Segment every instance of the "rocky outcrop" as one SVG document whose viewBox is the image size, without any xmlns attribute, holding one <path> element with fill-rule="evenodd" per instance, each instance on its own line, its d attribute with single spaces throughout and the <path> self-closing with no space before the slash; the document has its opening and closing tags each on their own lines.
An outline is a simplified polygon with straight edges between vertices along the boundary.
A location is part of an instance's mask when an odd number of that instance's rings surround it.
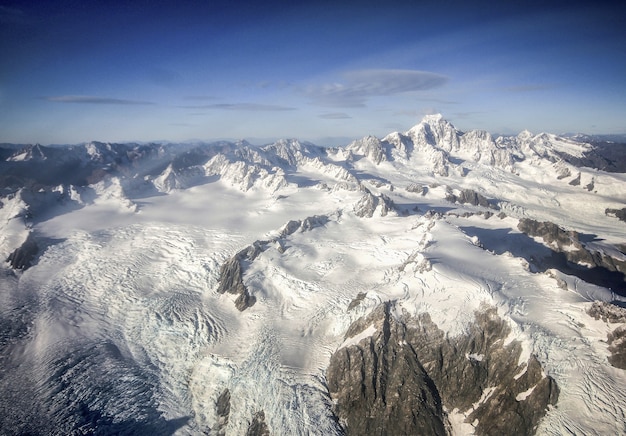
<svg viewBox="0 0 626 436">
<path fill-rule="evenodd" d="M 608 358 L 609 363 L 615 367 L 626 370 L 626 308 L 621 307 L 608 303 L 598 301 L 593 303 L 591 307 L 587 310 L 587 314 L 595 319 L 614 324 L 622 324 L 607 335 L 608 350 L 612 353 Z"/>
<path fill-rule="evenodd" d="M 246 432 L 246 436 L 270 436 L 269 428 L 265 422 L 265 414 L 262 410 L 254 414 L 254 416 Z"/>
<path fill-rule="evenodd" d="M 569 182 L 569 185 L 574 186 L 579 186 L 581 182 L 581 173 L 579 172 L 576 177 Z"/>
<path fill-rule="evenodd" d="M 605 209 L 605 215 L 609 216 L 613 216 L 617 218 L 621 221 L 622 221 L 626 222 L 626 208 L 618 209 L 614 209 L 609 208 Z"/>
<path fill-rule="evenodd" d="M 327 374 L 328 386 L 331 396 L 337 405 L 336 413 L 345 425 L 346 434 L 430 434 L 441 435 L 445 434 L 444 418 L 441 400 L 432 380 L 425 371 L 412 347 L 407 347 L 402 344 L 403 336 L 402 326 L 392 321 L 389 315 L 389 304 L 381 307 L 370 316 L 353 324 L 346 335 L 349 339 L 374 326 L 376 333 L 361 340 L 358 344 L 340 348 L 331 358 Z"/>
<path fill-rule="evenodd" d="M 587 314 L 597 320 L 601 319 L 605 322 L 614 323 L 626 323 L 626 308 L 603 302 L 597 301 L 592 304 L 592 306 L 587 310 Z"/>
<path fill-rule="evenodd" d="M 236 254 L 224 262 L 220 268 L 218 280 L 217 292 L 221 294 L 227 293 L 238 295 L 235 301 L 235 305 L 239 311 L 243 311 L 252 306 L 256 303 L 256 297 L 250 293 L 248 288 L 243 281 L 243 271 L 246 265 L 255 260 L 258 255 L 274 244 L 280 253 L 284 253 L 286 249 L 284 245 L 283 240 L 297 231 L 304 232 L 324 225 L 329 222 L 329 217 L 325 215 L 316 215 L 300 220 L 291 220 L 284 225 L 277 237 L 267 240 L 257 240 L 252 244 L 236 253 Z"/>
<path fill-rule="evenodd" d="M 387 151 L 383 146 L 383 142 L 379 139 L 373 136 L 369 136 L 356 140 L 347 146 L 346 149 L 354 155 L 361 155 L 366 157 L 375 164 L 378 165 L 387 159 Z"/>
<path fill-rule="evenodd" d="M 32 233 L 29 233 L 28 237 L 21 246 L 16 249 L 8 256 L 7 261 L 13 269 L 26 270 L 31 266 L 37 255 L 40 249 Z"/>
<path fill-rule="evenodd" d="M 218 422 L 216 426 L 216 431 L 218 435 L 225 435 L 225 429 L 229 421 L 230 409 L 230 401 L 231 395 L 229 390 L 225 389 L 218 398 L 216 402 L 216 410 L 218 418 Z"/>
<path fill-rule="evenodd" d="M 355 308 L 363 301 L 366 296 L 366 292 L 359 292 L 356 297 L 352 300 L 348 306 L 347 311 L 350 311 Z"/>
<path fill-rule="evenodd" d="M 555 224 L 547 221 L 543 222 L 536 221 L 528 218 L 522 218 L 518 224 L 518 229 L 529 236 L 536 237 L 541 237 L 546 243 L 550 244 L 554 243 L 559 247 L 568 246 L 579 243 L 578 233 L 571 231 L 566 231 Z"/>
<path fill-rule="evenodd" d="M 568 261 L 578 265 L 583 265 L 589 268 L 600 268 L 612 273 L 620 273 L 612 275 L 626 274 L 626 262 L 622 259 L 600 251 L 587 249 L 587 246 L 580 241 L 579 234 L 575 231 L 567 231 L 552 222 L 541 222 L 526 218 L 522 218 L 518 224 L 518 229 L 529 236 L 537 237 L 541 237 L 550 248 L 557 253 L 562 253 Z"/>
<path fill-rule="evenodd" d="M 495 208 L 489 201 L 489 200 L 480 194 L 470 189 L 464 189 L 457 195 L 449 192 L 446 196 L 446 200 L 450 201 L 454 203 L 465 204 L 470 204 L 476 206 L 490 207 Z"/>
<path fill-rule="evenodd" d="M 428 187 L 413 183 L 406 187 L 406 191 L 412 193 L 418 193 L 422 195 L 425 195 L 428 191 Z"/>
<path fill-rule="evenodd" d="M 612 353 L 608 358 L 610 364 L 615 367 L 626 370 L 626 326 L 622 325 L 607 335 L 608 350 Z"/>
<path fill-rule="evenodd" d="M 327 372 L 327 381 L 330 394 L 336 405 L 336 412 L 347 434 L 404 434 L 445 435 L 449 424 L 445 410 L 457 410 L 465 414 L 467 423 L 473 423 L 477 434 L 533 434 L 549 406 L 556 403 L 559 391 L 555 381 L 550 377 L 543 374 L 540 363 L 534 356 L 518 367 L 522 347 L 516 340 L 505 345 L 510 329 L 491 307 L 476 313 L 476 321 L 469 326 L 466 333 L 454 338 L 446 336 L 426 314 L 414 318 L 404 314 L 397 316 L 392 303 L 386 303 L 351 325 L 346 334 L 344 343 L 332 356 Z"/>
<path fill-rule="evenodd" d="M 242 311 L 254 305 L 256 301 L 255 297 L 249 293 L 248 289 L 243 281 L 242 274 L 242 262 L 252 262 L 261 252 L 267 242 L 256 241 L 255 243 L 240 251 L 228 260 L 221 266 L 219 275 L 217 292 L 222 294 L 227 292 L 238 295 L 235 304 L 238 310 Z"/>
<path fill-rule="evenodd" d="M 357 203 L 355 204 L 354 209 L 355 214 L 359 217 L 365 217 L 369 218 L 373 217 L 378 207 L 380 207 L 379 214 L 384 217 L 395 208 L 393 201 L 387 196 L 383 194 L 377 195 L 372 194 L 367 188 L 364 188 L 365 193 Z"/>
</svg>

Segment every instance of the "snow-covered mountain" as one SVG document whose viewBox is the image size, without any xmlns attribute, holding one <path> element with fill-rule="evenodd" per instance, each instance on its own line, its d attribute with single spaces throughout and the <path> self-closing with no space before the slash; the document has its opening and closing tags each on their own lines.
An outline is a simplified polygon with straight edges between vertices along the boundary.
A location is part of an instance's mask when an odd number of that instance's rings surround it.
<svg viewBox="0 0 626 436">
<path fill-rule="evenodd" d="M 545 133 L 496 138 L 484 131 L 461 132 L 439 115 L 431 115 L 406 132 L 394 132 L 383 138 L 368 136 L 342 147 L 325 148 L 291 139 L 259 147 L 245 142 L 200 144 L 87 144 L 64 147 L 2 146 L 0 152 L 0 326 L 0 434 L 555 434 L 622 434 L 626 432 L 626 175 L 610 157 L 623 152 L 576 140 Z"/>
</svg>

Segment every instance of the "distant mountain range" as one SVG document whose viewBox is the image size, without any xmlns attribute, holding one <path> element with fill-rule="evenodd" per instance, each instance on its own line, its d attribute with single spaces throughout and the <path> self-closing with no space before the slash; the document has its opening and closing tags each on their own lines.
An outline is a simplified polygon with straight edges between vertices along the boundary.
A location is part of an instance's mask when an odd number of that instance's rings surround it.
<svg viewBox="0 0 626 436">
<path fill-rule="evenodd" d="M 66 146 L 0 144 L 0 392 L 0 434 L 436 434 L 624 434 L 626 381 L 626 139 L 524 132 L 514 136 L 494 136 L 482 130 L 461 132 L 440 115 L 429 115 L 407 132 L 393 132 L 383 138 L 367 136 L 341 147 L 323 147 L 289 138 L 258 147 L 244 141 L 184 144 L 90 143 Z"/>
</svg>

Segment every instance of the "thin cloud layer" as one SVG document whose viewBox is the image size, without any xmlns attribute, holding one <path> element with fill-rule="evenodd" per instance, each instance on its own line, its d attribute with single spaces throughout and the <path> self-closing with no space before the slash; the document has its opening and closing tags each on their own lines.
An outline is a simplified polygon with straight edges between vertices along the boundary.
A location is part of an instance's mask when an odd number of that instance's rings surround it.
<svg viewBox="0 0 626 436">
<path fill-rule="evenodd" d="M 64 95 L 60 96 L 51 96 L 43 97 L 44 100 L 52 102 L 68 103 L 89 104 L 120 105 L 152 105 L 155 103 L 143 101 L 123 99 L 102 97 L 82 95 Z"/>
<path fill-rule="evenodd" d="M 294 107 L 285 106 L 264 104 L 252 103 L 221 103 L 219 104 L 199 105 L 185 106 L 181 106 L 182 108 L 189 109 L 211 109 L 241 111 L 289 111 L 298 110 Z"/>
<path fill-rule="evenodd" d="M 541 91 L 550 89 L 554 88 L 554 85 L 548 84 L 537 84 L 535 85 L 521 85 L 504 88 L 506 91 L 513 92 L 530 92 Z"/>
<path fill-rule="evenodd" d="M 369 97 L 390 96 L 409 92 L 429 90 L 442 86 L 447 82 L 448 77 L 435 73 L 416 70 L 395 70 L 378 69 L 374 70 L 362 70 L 346 72 L 342 75 L 345 79 L 344 83 L 337 83 L 308 86 L 304 92 L 315 104 L 338 107 L 364 107 Z"/>
<path fill-rule="evenodd" d="M 349 115 L 345 113 L 339 112 L 335 112 L 337 113 L 327 113 L 319 115 L 319 118 L 326 119 L 349 119 L 353 118 Z"/>
</svg>

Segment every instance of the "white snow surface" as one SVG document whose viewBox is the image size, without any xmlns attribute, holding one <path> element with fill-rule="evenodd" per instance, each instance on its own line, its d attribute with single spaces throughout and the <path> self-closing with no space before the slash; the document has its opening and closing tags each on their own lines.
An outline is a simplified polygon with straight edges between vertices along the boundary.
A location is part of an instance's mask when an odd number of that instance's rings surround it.
<svg viewBox="0 0 626 436">
<path fill-rule="evenodd" d="M 2 388 L 15 396 L 25 379 L 53 420 L 82 404 L 117 423 L 153 415 L 169 423 L 175 435 L 199 434 L 217 430 L 216 398 L 227 388 L 232 395 L 226 434 L 244 434 L 256 411 L 264 411 L 271 434 L 341 434 L 324 381 L 330 357 L 338 348 L 353 345 L 376 331 L 373 326 L 343 341 L 349 325 L 384 301 L 395 300 L 398 307 L 413 315 L 427 312 L 449 336 L 462 334 L 483 304 L 493 305 L 513 329 L 508 341 L 519 340 L 524 348 L 523 362 L 533 353 L 561 388 L 559 402 L 540 423 L 538 434 L 623 434 L 626 417 L 626 372 L 609 365 L 606 335 L 617 326 L 594 320 L 585 313 L 591 300 L 625 300 L 611 291 L 557 272 L 533 273 L 519 252 L 480 246 L 495 235 L 515 235 L 518 218 L 549 220 L 582 233 L 597 235 L 605 244 L 624 242 L 625 226 L 603 210 L 626 202 L 626 175 L 574 168 L 571 177 L 560 181 L 554 162 L 538 156 L 556 151 L 578 154 L 585 146 L 549 135 L 519 134 L 509 145 L 481 133 L 462 134 L 440 117 L 431 116 L 405 134 L 393 134 L 381 141 L 371 137 L 325 156 L 308 145 L 286 140 L 237 158 L 220 153 L 193 172 L 220 178 L 189 186 L 171 167 L 152 180 L 162 195 L 134 198 L 115 177 L 92 186 L 95 200 L 33 224 L 32 231 L 58 242 L 47 247 L 30 269 L 11 273 L 5 263 L 0 282 L 0 312 L 3 322 L 24 323 L 24 331 L 4 345 L 10 363 L 4 371 L 26 374 L 12 382 L 5 376 Z M 317 215 L 328 216 L 326 224 L 290 234 L 245 265 L 243 279 L 257 303 L 241 313 L 234 306 L 235 295 L 216 293 L 221 263 L 255 241 L 271 239 L 288 222 Z M 0 255 L 5 257 L 23 242 L 29 229 L 19 212 L 26 207 L 17 195 L 0 208 Z M 507 218 L 462 215 L 466 212 L 486 212 L 487 208 L 446 202 L 445 189 L 472 189 L 497 202 Z M 393 199 L 398 213 L 359 219 L 352 210 L 365 188 Z M 105 383 L 98 363 L 89 364 L 101 350 L 111 350 L 106 373 L 125 381 L 114 402 L 101 399 L 88 384 Z M 457 410 L 450 412 L 451 429 L 458 434 L 473 428 Z M 567 183 L 579 172 L 596 185 L 592 191 Z M 367 295 L 351 312 L 346 307 L 361 292 Z M 405 190 L 413 184 L 428 187 L 423 194 Z M 82 356 L 81 367 L 72 368 L 70 356 Z M 518 162 L 505 157 L 508 152 L 528 157 Z M 0 410 L 12 410 L 9 399 L 0 401 Z M 73 377 L 76 388 L 58 387 Z M 533 388 L 517 397 L 522 402 Z M 99 154 L 92 145 L 89 154 Z"/>
</svg>

